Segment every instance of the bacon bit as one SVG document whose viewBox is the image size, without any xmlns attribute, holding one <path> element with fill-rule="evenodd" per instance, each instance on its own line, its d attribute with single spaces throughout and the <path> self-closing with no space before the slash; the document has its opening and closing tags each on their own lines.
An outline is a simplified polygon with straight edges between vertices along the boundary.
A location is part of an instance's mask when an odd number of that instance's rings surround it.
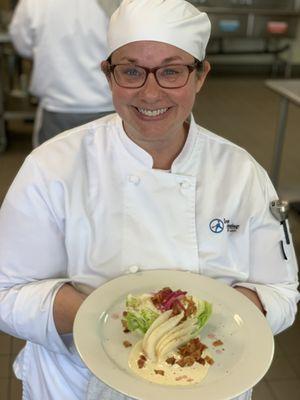
<svg viewBox="0 0 300 400">
<path fill-rule="evenodd" d="M 203 350 L 200 348 L 198 349 L 193 352 L 193 354 L 192 354 L 195 359 L 196 360 L 200 358 L 201 358 Z"/>
<path fill-rule="evenodd" d="M 131 347 L 132 345 L 129 341 L 125 340 L 124 342 L 123 340 L 123 344 L 125 348 Z"/>
<path fill-rule="evenodd" d="M 128 330 L 127 321 L 123 319 L 122 318 L 121 322 L 124 329 L 123 330 L 124 333 L 128 333 L 130 332 L 129 328 Z"/>
<path fill-rule="evenodd" d="M 144 368 L 145 364 L 147 360 L 147 358 L 143 355 L 145 354 L 140 354 L 138 361 L 137 359 L 137 364 L 139 368 Z"/>
<path fill-rule="evenodd" d="M 196 339 L 191 339 L 186 345 L 182 346 L 178 349 L 179 355 L 180 353 L 180 358 L 176 363 L 182 367 L 188 366 L 192 366 L 195 362 L 197 362 L 203 365 L 205 365 L 205 360 L 201 357 L 203 352 L 207 347 L 207 346 L 200 342 L 199 338 L 194 338 Z"/>
<path fill-rule="evenodd" d="M 171 317 L 175 316 L 179 314 L 183 311 L 185 313 L 185 309 L 179 300 L 175 300 L 173 303 L 172 308 L 172 313 L 170 317 Z M 185 315 L 184 316 L 182 319 L 182 321 L 186 319 Z"/>
<path fill-rule="evenodd" d="M 140 369 L 144 367 L 145 365 L 146 360 L 145 360 L 140 357 L 137 361 L 138 366 Z"/>
<path fill-rule="evenodd" d="M 169 365 L 174 365 L 176 361 L 175 357 L 171 356 L 173 357 L 170 357 L 166 359 L 166 363 L 171 364 Z"/>
<path fill-rule="evenodd" d="M 127 311 L 123 311 L 123 314 L 122 314 L 125 318 L 127 316 L 128 312 Z"/>
<path fill-rule="evenodd" d="M 186 356 L 184 359 L 186 367 L 187 366 L 192 366 L 194 364 L 195 360 L 196 359 L 192 356 Z"/>
<path fill-rule="evenodd" d="M 195 361 L 202 365 L 205 365 L 205 359 L 204 359 L 201 357 L 200 357 Z"/>
<path fill-rule="evenodd" d="M 186 365 L 185 360 L 186 359 L 182 358 L 180 359 L 175 363 L 177 364 L 181 367 L 185 367 Z"/>
<path fill-rule="evenodd" d="M 195 313 L 196 313 L 197 308 L 193 300 L 188 298 L 186 298 L 187 302 L 188 302 L 188 306 L 186 310 L 185 311 L 185 316 L 186 318 Z"/>
<path fill-rule="evenodd" d="M 195 380 L 191 378 L 190 378 L 186 380 L 188 381 L 186 382 L 193 382 Z"/>
<path fill-rule="evenodd" d="M 164 370 L 158 370 L 154 369 L 154 372 L 157 374 L 164 376 L 165 373 Z"/>
<path fill-rule="evenodd" d="M 217 340 L 212 343 L 213 345 L 213 346 L 217 347 L 223 345 L 224 344 L 221 340 Z"/>
<path fill-rule="evenodd" d="M 207 347 L 205 344 L 201 343 L 199 338 L 196 338 L 192 339 L 183 346 L 179 347 L 179 354 L 183 356 L 191 355 L 192 354 L 197 351 L 198 353 L 200 350 L 201 354 Z"/>
<path fill-rule="evenodd" d="M 209 356 L 205 356 L 205 360 L 209 365 L 213 365 L 214 364 L 214 360 L 210 357 Z"/>
<path fill-rule="evenodd" d="M 180 380 L 188 378 L 186 375 L 181 375 L 183 376 L 179 376 L 175 378 L 176 381 L 180 381 Z"/>
</svg>

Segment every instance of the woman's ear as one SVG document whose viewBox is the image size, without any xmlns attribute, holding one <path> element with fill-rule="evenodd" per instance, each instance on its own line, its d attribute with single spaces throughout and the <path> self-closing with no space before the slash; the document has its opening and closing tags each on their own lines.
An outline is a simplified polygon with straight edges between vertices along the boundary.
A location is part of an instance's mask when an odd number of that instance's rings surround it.
<svg viewBox="0 0 300 400">
<path fill-rule="evenodd" d="M 105 75 L 107 79 L 110 88 L 111 90 L 111 73 L 109 67 L 109 62 L 106 60 L 101 62 L 101 69 L 102 71 Z"/>
<path fill-rule="evenodd" d="M 196 93 L 198 93 L 201 89 L 209 72 L 211 68 L 210 63 L 206 60 L 204 60 L 203 63 L 203 70 L 199 76 L 197 77 L 196 88 Z"/>
</svg>

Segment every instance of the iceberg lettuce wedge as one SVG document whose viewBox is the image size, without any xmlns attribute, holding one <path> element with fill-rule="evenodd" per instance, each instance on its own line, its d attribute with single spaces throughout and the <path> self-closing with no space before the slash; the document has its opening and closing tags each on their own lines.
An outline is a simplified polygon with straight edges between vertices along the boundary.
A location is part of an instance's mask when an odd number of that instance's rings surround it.
<svg viewBox="0 0 300 400">
<path fill-rule="evenodd" d="M 159 316 L 175 307 L 181 312 L 185 310 L 192 305 L 193 309 L 192 313 L 185 318 L 193 320 L 193 325 L 196 327 L 192 333 L 192 337 L 196 337 L 200 331 L 206 324 L 212 313 L 212 304 L 204 300 L 201 300 L 194 296 L 190 296 L 179 290 L 173 292 L 169 287 L 167 293 L 165 287 L 163 290 L 157 293 L 158 294 L 164 291 L 166 294 L 165 300 L 161 304 L 157 305 L 153 301 L 155 294 L 145 294 L 134 296 L 130 294 L 127 296 L 126 303 L 126 310 L 123 314 L 123 319 L 122 321 L 125 328 L 132 332 L 138 332 L 144 336 L 152 324 Z"/>
</svg>

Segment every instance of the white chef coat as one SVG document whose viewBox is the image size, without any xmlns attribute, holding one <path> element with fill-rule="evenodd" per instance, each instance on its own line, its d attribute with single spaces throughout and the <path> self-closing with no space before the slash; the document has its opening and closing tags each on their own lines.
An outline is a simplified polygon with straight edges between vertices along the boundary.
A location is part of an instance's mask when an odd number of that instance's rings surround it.
<svg viewBox="0 0 300 400">
<path fill-rule="evenodd" d="M 292 325 L 299 296 L 297 290 L 297 266 L 292 244 L 286 245 L 282 228 L 269 212 L 269 201 L 276 199 L 276 194 L 266 173 L 245 150 L 195 124 L 192 116 L 188 136 L 184 148 L 173 163 L 170 173 L 153 169 L 152 157 L 128 138 L 123 129 L 120 117 L 114 114 L 58 135 L 35 150 L 28 156 L 6 196 L 0 212 L 0 329 L 10 334 L 27 340 L 27 344 L 15 363 L 15 372 L 24 382 L 24 400 L 84 399 L 90 375 L 73 350 L 72 340 L 60 337 L 55 328 L 52 313 L 53 300 L 57 290 L 65 281 L 97 287 L 106 281 L 127 272 L 134 264 L 141 269 L 185 269 L 221 280 L 230 285 L 241 285 L 256 290 L 267 312 L 267 320 L 275 334 Z M 107 391 L 100 399 L 122 399 L 116 392 Z M 284 259 L 280 245 L 282 239 L 288 260 Z M 238 399 L 249 399 L 249 393 Z"/>
<path fill-rule="evenodd" d="M 109 111 L 114 109 L 108 84 L 104 74 L 100 71 L 100 62 L 107 58 L 107 36 L 108 16 L 100 7 L 97 0 L 19 0 L 9 28 L 11 38 L 16 49 L 22 56 L 34 59 L 30 88 L 31 93 L 40 98 L 40 106 L 44 109 L 54 112 L 77 113 L 95 113 Z"/>
</svg>

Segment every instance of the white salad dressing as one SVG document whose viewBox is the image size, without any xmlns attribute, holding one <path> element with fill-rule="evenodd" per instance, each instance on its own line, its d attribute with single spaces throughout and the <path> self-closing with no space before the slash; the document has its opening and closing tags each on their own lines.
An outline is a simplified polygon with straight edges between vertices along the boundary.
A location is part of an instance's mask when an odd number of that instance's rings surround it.
<svg viewBox="0 0 300 400">
<path fill-rule="evenodd" d="M 198 383 L 203 380 L 207 373 L 210 365 L 207 363 L 203 365 L 196 362 L 191 366 L 180 367 L 178 364 L 169 365 L 165 360 L 154 362 L 148 359 L 145 362 L 144 366 L 141 369 L 138 364 L 138 361 L 141 355 L 144 355 L 142 345 L 142 340 L 135 344 L 130 353 L 128 361 L 130 367 L 136 374 L 142 378 L 155 383 L 166 385 L 189 385 Z M 175 352 L 170 352 L 167 357 L 171 357 L 173 356 L 178 359 L 178 354 Z M 203 352 L 203 358 L 207 355 L 209 355 L 205 349 Z M 154 371 L 164 371 L 164 375 Z"/>
</svg>

